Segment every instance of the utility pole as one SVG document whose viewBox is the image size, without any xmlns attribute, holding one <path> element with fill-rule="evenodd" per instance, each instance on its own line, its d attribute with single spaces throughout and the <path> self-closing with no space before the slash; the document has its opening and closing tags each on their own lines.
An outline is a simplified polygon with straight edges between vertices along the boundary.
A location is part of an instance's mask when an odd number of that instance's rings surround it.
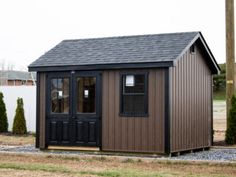
<svg viewBox="0 0 236 177">
<path fill-rule="evenodd" d="M 234 93 L 234 65 L 235 61 L 234 38 L 234 0 L 225 0 L 226 21 L 226 97 L 227 115 L 227 129 L 228 127 L 228 123 L 229 123 L 228 119 L 229 111 L 231 107 L 231 99 Z"/>
</svg>

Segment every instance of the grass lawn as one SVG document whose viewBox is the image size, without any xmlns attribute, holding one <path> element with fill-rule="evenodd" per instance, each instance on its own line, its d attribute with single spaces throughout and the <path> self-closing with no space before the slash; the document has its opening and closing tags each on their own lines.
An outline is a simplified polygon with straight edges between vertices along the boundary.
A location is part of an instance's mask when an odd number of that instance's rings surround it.
<svg viewBox="0 0 236 177">
<path fill-rule="evenodd" d="M 0 152 L 0 177 L 13 176 L 32 176 L 39 177 L 43 176 L 54 177 L 80 176 L 85 177 L 94 177 L 98 176 L 109 177 L 133 177 L 131 176 L 140 177 L 172 177 L 176 176 L 183 177 L 233 177 L 236 173 L 236 163 L 214 163 L 200 162 L 178 161 L 173 161 L 149 159 L 140 158 L 134 159 L 122 157 L 102 156 L 80 156 L 48 154 L 34 154 L 6 153 Z M 34 144 L 35 140 L 35 137 L 31 135 L 21 136 L 14 136 L 10 134 L 0 134 L 0 145 L 15 145 L 17 146 L 29 144 Z M 221 108 L 218 104 L 217 110 Z"/>
<path fill-rule="evenodd" d="M 100 156 L 87 156 L 83 155 L 79 156 L 71 155 L 41 154 L 28 154 L 14 153 L 0 152 L 0 177 L 13 176 L 38 176 L 36 177 L 46 176 L 50 177 L 79 176 L 86 177 L 90 176 L 97 177 L 95 176 L 114 177 L 170 177 L 174 176 L 185 177 L 193 177 L 197 176 L 202 177 L 233 177 L 236 173 L 236 163 L 215 163 L 180 161 L 172 161 L 151 159 L 137 158 L 133 159 L 124 157 Z M 13 145 L 34 144 L 34 137 L 30 135 L 28 136 L 19 136 L 3 135 L 0 135 L 0 145 Z"/>
<path fill-rule="evenodd" d="M 193 177 L 197 176 L 210 177 L 224 177 L 235 176 L 236 172 L 236 164 L 224 164 L 197 162 L 189 162 L 167 161 L 146 160 L 140 159 L 135 160 L 131 159 L 127 159 L 116 157 L 109 157 L 73 156 L 51 155 L 35 155 L 13 154 L 4 154 L 0 153 L 0 176 L 62 176 L 96 176 L 119 177 L 128 177 L 132 176 L 139 177 L 170 177 L 174 176 L 185 177 Z"/>
<path fill-rule="evenodd" d="M 8 134 L 3 133 L 5 134 L 0 134 L 0 145 L 12 145 L 17 146 L 24 145 L 35 144 L 35 137 L 32 135 L 27 135 L 19 136 L 15 135 L 17 136 L 10 134 L 12 133 L 6 133 Z"/>
<path fill-rule="evenodd" d="M 213 92 L 213 100 L 226 100 L 226 91 L 219 91 L 217 92 Z"/>
</svg>

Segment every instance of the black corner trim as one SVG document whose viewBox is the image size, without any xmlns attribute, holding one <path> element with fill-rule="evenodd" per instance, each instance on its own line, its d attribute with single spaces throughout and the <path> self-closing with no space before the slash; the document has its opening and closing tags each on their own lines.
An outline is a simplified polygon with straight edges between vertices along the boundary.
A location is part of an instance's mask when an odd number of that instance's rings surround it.
<svg viewBox="0 0 236 177">
<path fill-rule="evenodd" d="M 211 133 L 210 131 L 211 135 L 211 143 L 210 141 L 211 145 L 212 146 L 213 146 L 214 140 L 214 136 L 213 121 L 213 76 L 210 78 L 212 78 L 211 81 Z"/>
<path fill-rule="evenodd" d="M 165 71 L 165 86 L 164 84 L 165 90 L 164 88 L 165 92 L 165 122 L 164 120 L 165 128 L 165 141 L 164 139 L 165 143 L 165 152 L 166 154 L 170 154 L 170 114 L 169 110 L 170 112 L 169 97 L 170 97 L 169 90 L 169 69 L 168 67 Z"/>
<path fill-rule="evenodd" d="M 39 139 L 40 129 L 39 125 L 40 127 L 39 123 L 40 125 L 39 117 L 39 113 L 40 97 L 40 92 L 39 94 L 40 90 L 40 79 L 39 74 L 37 71 L 37 76 L 36 91 L 36 136 L 35 147 L 38 148 L 39 148 Z"/>
</svg>

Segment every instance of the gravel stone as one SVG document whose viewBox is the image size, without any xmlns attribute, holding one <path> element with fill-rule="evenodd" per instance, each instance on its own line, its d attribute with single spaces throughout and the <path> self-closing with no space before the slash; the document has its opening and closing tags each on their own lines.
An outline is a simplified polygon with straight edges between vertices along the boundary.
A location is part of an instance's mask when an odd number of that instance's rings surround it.
<svg viewBox="0 0 236 177">
<path fill-rule="evenodd" d="M 210 149 L 212 150 L 196 152 L 194 153 L 190 153 L 182 155 L 175 157 L 171 157 L 171 159 L 184 160 L 196 160 L 213 161 L 236 161 L 236 149 Z"/>
<path fill-rule="evenodd" d="M 163 159 L 172 160 L 178 160 L 197 161 L 207 161 L 226 162 L 236 162 L 236 148 L 219 148 L 215 149 L 213 148 L 207 151 L 201 151 L 192 153 L 188 153 L 180 155 L 181 156 L 167 157 L 152 157 L 152 158 L 165 160 Z M 14 146 L 0 145 L 0 152 L 8 152 L 27 153 L 32 153 L 41 154 L 39 153 L 46 154 L 53 154 L 72 155 L 90 155 L 88 154 L 97 155 L 102 155 L 98 153 L 100 152 L 92 153 L 77 151 L 63 151 L 53 150 L 45 151 L 41 151 L 38 149 L 33 145 L 18 146 Z"/>
</svg>

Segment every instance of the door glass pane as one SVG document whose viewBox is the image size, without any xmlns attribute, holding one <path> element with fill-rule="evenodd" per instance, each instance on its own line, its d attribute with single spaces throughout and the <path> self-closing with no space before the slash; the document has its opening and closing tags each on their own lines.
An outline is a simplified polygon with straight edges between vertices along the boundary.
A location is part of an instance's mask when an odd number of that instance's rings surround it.
<svg viewBox="0 0 236 177">
<path fill-rule="evenodd" d="M 80 77 L 78 78 L 77 79 L 77 112 L 80 113 L 95 113 L 95 102 L 96 86 L 95 88 L 96 82 L 96 78 L 94 77 Z"/>
<path fill-rule="evenodd" d="M 51 79 L 51 112 L 54 113 L 69 113 L 69 78 L 55 78 Z"/>
</svg>

